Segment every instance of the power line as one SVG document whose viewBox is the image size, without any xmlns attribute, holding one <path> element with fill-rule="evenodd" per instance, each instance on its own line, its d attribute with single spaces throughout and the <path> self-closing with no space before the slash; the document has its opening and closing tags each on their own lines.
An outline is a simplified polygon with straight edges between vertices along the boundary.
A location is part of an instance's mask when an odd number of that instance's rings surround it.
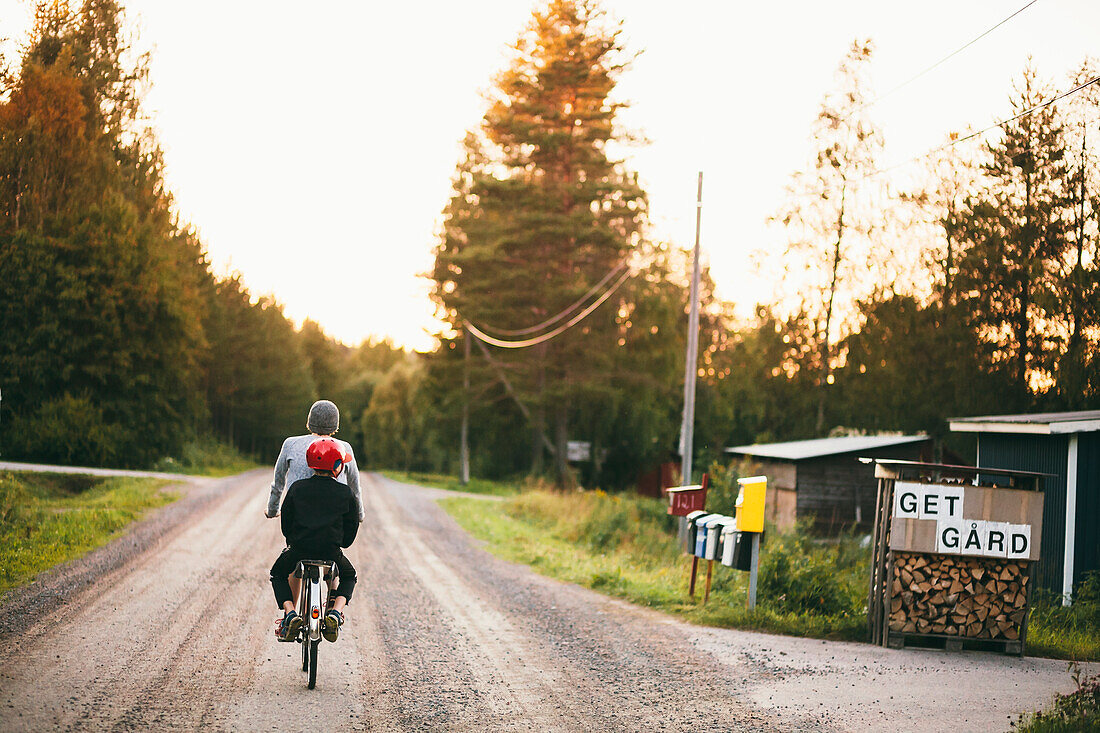
<svg viewBox="0 0 1100 733">
<path fill-rule="evenodd" d="M 859 112 L 874 105 L 929 73 L 944 63 L 968 48 L 1035 4 L 1039 0 L 1031 0 L 1027 4 L 954 51 L 950 53 L 903 82 L 893 87 L 886 92 L 852 111 L 847 114 L 845 119 L 849 118 Z"/>
<path fill-rule="evenodd" d="M 1015 121 L 1031 115 L 1100 81 L 1100 75 L 1081 83 L 1071 89 L 1061 92 L 1050 99 L 1039 103 L 1013 116 L 961 137 L 955 138 L 912 158 L 884 168 L 877 169 L 858 178 L 847 180 L 844 183 L 854 184 L 915 163 L 961 143 L 977 138 L 994 129 L 1000 128 Z M 826 197 L 835 186 L 818 191 L 812 191 L 790 194 L 793 198 Z M 1085 123 L 1090 125 L 1095 119 Z"/>
<path fill-rule="evenodd" d="M 629 265 L 627 262 L 621 262 L 611 270 L 585 294 L 571 305 L 554 316 L 528 328 L 514 330 L 484 327 L 485 331 L 490 331 L 503 336 L 522 336 L 538 332 L 568 316 L 587 301 L 606 284 L 610 281 L 613 276 Z"/>
<path fill-rule="evenodd" d="M 561 334 L 581 321 L 594 311 L 612 295 L 633 273 L 628 268 L 616 282 L 595 301 L 556 329 L 536 337 L 518 341 L 511 341 L 498 339 L 486 333 L 472 324 L 469 320 L 463 318 L 463 324 L 472 334 L 485 343 L 502 348 L 514 349 L 525 348 L 543 343 Z"/>
<path fill-rule="evenodd" d="M 994 129 L 1003 127 L 1015 121 L 1031 115 L 1100 81 L 1100 75 L 1091 79 L 1055 96 L 1048 100 L 1037 104 L 1011 117 L 969 134 L 949 141 L 913 158 L 888 167 L 871 172 L 852 182 L 857 182 L 868 179 L 924 159 L 961 143 L 981 136 Z"/>
</svg>

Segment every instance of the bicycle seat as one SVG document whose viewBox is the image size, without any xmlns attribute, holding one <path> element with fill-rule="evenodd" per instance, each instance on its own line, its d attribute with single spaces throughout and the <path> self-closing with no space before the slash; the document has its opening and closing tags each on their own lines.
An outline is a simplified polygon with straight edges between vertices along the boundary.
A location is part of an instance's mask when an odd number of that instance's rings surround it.
<svg viewBox="0 0 1100 733">
<path fill-rule="evenodd" d="M 302 577 L 307 574 L 312 575 L 309 571 L 315 569 L 323 571 L 321 577 L 325 580 L 329 580 L 339 575 L 338 570 L 334 561 L 304 559 L 299 561 L 298 565 L 295 572 L 295 577 Z"/>
</svg>

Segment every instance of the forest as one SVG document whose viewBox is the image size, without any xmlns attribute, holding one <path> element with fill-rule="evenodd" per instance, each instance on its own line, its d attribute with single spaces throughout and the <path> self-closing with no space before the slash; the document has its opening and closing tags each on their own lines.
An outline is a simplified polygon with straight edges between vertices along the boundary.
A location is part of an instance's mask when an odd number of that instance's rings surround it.
<svg viewBox="0 0 1100 733">
<path fill-rule="evenodd" d="M 216 277 L 195 229 L 177 215 L 164 181 L 163 157 L 141 105 L 149 86 L 148 55 L 138 52 L 120 6 L 111 0 L 89 0 L 76 8 L 57 2 L 37 4 L 32 32 L 19 60 L 0 59 L 0 294 L 0 453 L 3 457 L 80 465 L 147 467 L 186 453 L 189 445 L 215 438 L 259 459 L 273 458 L 285 436 L 302 432 L 311 401 L 323 394 L 339 401 L 347 416 L 342 433 L 361 445 L 358 427 L 374 386 L 393 365 L 411 357 L 382 340 L 351 347 L 336 342 L 309 320 L 296 329 L 273 298 L 251 295 L 238 275 Z"/>
<path fill-rule="evenodd" d="M 260 460 L 269 458 L 286 435 L 301 432 L 308 404 L 317 397 L 333 398 L 344 412 L 342 431 L 366 467 L 456 473 L 466 430 L 471 473 L 483 477 L 541 476 L 560 486 L 631 487 L 640 474 L 678 455 L 691 258 L 687 243 L 662 241 L 652 230 L 643 172 L 630 169 L 616 88 L 636 49 L 624 48 L 621 27 L 590 0 L 550 0 L 533 13 L 490 91 L 481 125 L 465 133 L 450 198 L 442 207 L 431 278 L 440 327 L 437 349 L 418 355 L 377 339 L 352 347 L 328 337 L 317 323 L 290 323 L 276 299 L 250 294 L 239 276 L 216 276 L 193 225 L 180 219 L 165 183 L 162 153 L 142 111 L 149 57 L 137 53 L 120 5 L 112 0 L 86 0 L 75 10 L 60 2 L 38 5 L 33 32 L 19 58 L 0 62 L 0 455 L 7 459 L 143 467 L 183 453 L 192 441 L 219 439 Z M 813 123 L 805 166 L 793 174 L 772 219 L 785 245 L 756 253 L 755 275 L 775 283 L 774 297 L 746 318 L 721 297 L 708 271 L 703 272 L 694 465 L 703 471 L 729 445 L 863 432 L 922 431 L 947 441 L 946 417 L 981 414 L 1100 408 L 1100 156 L 1100 64 L 1088 58 L 1056 80 L 1043 78 L 1032 66 L 1005 72 L 1006 115 L 990 128 L 952 131 L 936 149 L 896 170 L 885 169 L 883 134 L 874 121 L 869 75 L 874 43 L 859 38 L 844 55 Z M 569 462 L 565 446 L 572 440 L 591 442 L 590 461 Z"/>
</svg>

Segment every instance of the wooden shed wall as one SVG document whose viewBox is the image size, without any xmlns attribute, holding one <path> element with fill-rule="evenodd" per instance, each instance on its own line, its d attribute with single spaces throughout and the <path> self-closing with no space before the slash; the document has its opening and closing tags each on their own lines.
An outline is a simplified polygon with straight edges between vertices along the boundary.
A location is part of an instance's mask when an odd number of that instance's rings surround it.
<svg viewBox="0 0 1100 733">
<path fill-rule="evenodd" d="M 873 527 L 877 488 L 873 465 L 859 462 L 858 457 L 886 458 L 902 460 L 931 460 L 932 444 L 930 440 L 876 449 L 804 460 L 797 463 L 797 514 L 799 518 L 813 516 L 816 530 L 832 534 L 854 526 L 859 530 L 868 531 Z M 856 523 L 856 504 L 861 510 L 861 522 Z"/>
</svg>

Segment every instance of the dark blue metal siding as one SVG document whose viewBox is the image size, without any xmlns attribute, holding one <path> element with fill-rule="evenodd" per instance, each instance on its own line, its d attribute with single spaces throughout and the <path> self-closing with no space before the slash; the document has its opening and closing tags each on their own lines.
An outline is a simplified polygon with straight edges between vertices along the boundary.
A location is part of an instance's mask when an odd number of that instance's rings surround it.
<svg viewBox="0 0 1100 733">
<path fill-rule="evenodd" d="M 1064 435 L 1031 435 L 988 433 L 980 433 L 978 437 L 978 465 L 982 467 L 1022 470 L 1052 474 L 1044 482 L 1044 503 L 1042 537 L 1036 580 L 1039 586 L 1057 593 L 1062 591 L 1064 562 L 1066 478 L 1068 438 Z"/>
<path fill-rule="evenodd" d="M 1076 522 L 1074 580 L 1075 584 L 1081 580 L 1085 572 L 1100 570 L 1100 431 L 1078 434 L 1077 518 Z"/>
</svg>

